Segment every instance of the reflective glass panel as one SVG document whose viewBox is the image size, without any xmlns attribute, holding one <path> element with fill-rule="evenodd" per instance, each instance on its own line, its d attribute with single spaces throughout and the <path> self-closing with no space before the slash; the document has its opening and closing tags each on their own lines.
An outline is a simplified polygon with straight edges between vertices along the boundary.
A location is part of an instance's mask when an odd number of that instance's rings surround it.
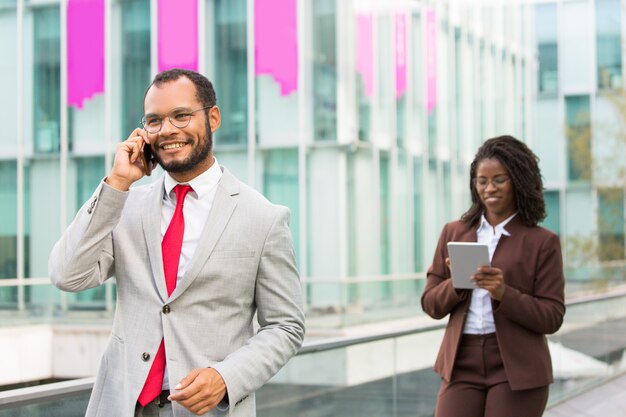
<svg viewBox="0 0 626 417">
<path fill-rule="evenodd" d="M 596 0 L 596 47 L 598 88 L 620 88 L 622 85 L 622 56 L 621 33 L 621 20 L 622 8 L 619 0 Z"/>
<path fill-rule="evenodd" d="M 553 191 L 544 191 L 544 197 L 547 215 L 541 225 L 557 234 L 560 234 L 560 192 L 557 190 Z"/>
<path fill-rule="evenodd" d="M 33 119 L 34 151 L 41 154 L 58 153 L 60 149 L 60 26 L 60 14 L 58 5 L 39 7 L 32 9 L 33 25 Z"/>
<path fill-rule="evenodd" d="M 126 0 L 121 3 L 121 32 L 122 64 L 121 89 L 122 93 L 120 110 L 121 109 L 122 130 L 119 134 L 121 138 L 126 138 L 132 130 L 139 126 L 140 121 L 144 113 L 143 108 L 144 92 L 150 82 L 150 53 L 151 49 L 150 40 L 150 14 L 150 0 Z"/>
<path fill-rule="evenodd" d="M 589 181 L 591 178 L 591 133 L 590 110 L 590 97 L 586 95 L 572 96 L 565 97 L 567 147 L 568 153 L 568 177 L 570 181 Z"/>
<path fill-rule="evenodd" d="M 537 47 L 539 65 L 538 82 L 539 93 L 543 94 L 556 95 L 558 91 L 558 58 L 557 35 L 557 5 L 554 3 L 550 4 L 539 4 L 535 6 L 535 28 Z"/>
<path fill-rule="evenodd" d="M 211 63 L 214 67 L 215 73 L 214 87 L 217 95 L 217 99 L 221 112 L 221 126 L 217 134 L 221 144 L 247 144 L 248 115 L 247 68 L 247 0 L 216 0 L 215 5 L 215 24 L 212 37 L 214 41 L 213 47 L 214 55 Z"/>
<path fill-rule="evenodd" d="M 625 231 L 624 208 L 624 190 L 620 188 L 605 188 L 598 190 L 598 221 L 599 239 L 598 256 L 601 261 L 623 260 L 625 256 Z"/>
<path fill-rule="evenodd" d="M 0 223 L 0 279 L 7 278 L 17 278 L 17 165 L 16 161 L 0 161 L 0 217 L 2 220 Z M 14 307 L 17 302 L 17 291 L 15 287 L 0 287 L 0 308 L 7 307 Z"/>
<path fill-rule="evenodd" d="M 313 96 L 314 140 L 336 140 L 337 86 L 336 26 L 336 0 L 318 0 L 313 3 L 313 32 L 312 36 L 313 44 L 312 64 L 313 68 Z"/>
<path fill-rule="evenodd" d="M 263 154 L 263 191 L 265 196 L 273 203 L 286 206 L 291 210 L 290 227 L 295 251 L 298 262 L 300 258 L 299 241 L 299 221 L 300 217 L 299 208 L 298 155 L 297 149 L 284 149 L 268 151 Z"/>
</svg>

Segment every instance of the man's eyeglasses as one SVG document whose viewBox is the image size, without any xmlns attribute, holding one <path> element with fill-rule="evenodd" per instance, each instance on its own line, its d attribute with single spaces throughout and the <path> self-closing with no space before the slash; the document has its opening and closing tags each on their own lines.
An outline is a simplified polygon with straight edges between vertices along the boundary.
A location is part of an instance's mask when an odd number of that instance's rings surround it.
<svg viewBox="0 0 626 417">
<path fill-rule="evenodd" d="M 141 124 L 146 131 L 151 134 L 156 134 L 162 129 L 164 117 L 167 117 L 172 125 L 180 129 L 184 128 L 188 126 L 194 113 L 203 110 L 209 109 L 214 106 L 208 106 L 194 110 L 191 110 L 183 108 L 178 108 L 174 109 L 165 116 L 153 114 L 146 115 L 142 117 Z"/>
<path fill-rule="evenodd" d="M 474 187 L 482 189 L 486 188 L 490 182 L 494 187 L 499 188 L 506 184 L 510 179 L 510 177 L 506 175 L 499 175 L 490 180 L 485 177 L 479 177 L 473 178 Z"/>
</svg>

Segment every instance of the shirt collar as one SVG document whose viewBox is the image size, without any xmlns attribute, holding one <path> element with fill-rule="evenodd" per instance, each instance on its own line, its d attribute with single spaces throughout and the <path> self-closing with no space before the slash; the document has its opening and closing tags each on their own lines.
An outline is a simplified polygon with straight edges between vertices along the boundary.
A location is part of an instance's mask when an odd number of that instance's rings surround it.
<svg viewBox="0 0 626 417">
<path fill-rule="evenodd" d="M 515 213 L 494 227 L 496 234 L 500 234 L 506 236 L 510 236 L 510 234 L 504 227 L 517 215 L 516 211 Z M 484 228 L 489 229 L 492 227 L 486 219 L 484 212 L 481 217 L 480 223 L 477 232 L 480 232 Z"/>
<path fill-rule="evenodd" d="M 210 168 L 190 181 L 186 183 L 192 187 L 192 190 L 189 195 L 191 195 L 198 199 L 201 199 L 207 195 L 218 183 L 222 175 L 222 171 L 216 158 L 215 157 L 213 163 Z M 174 187 L 180 183 L 173 179 L 168 172 L 165 172 L 164 183 L 164 189 L 165 195 L 169 198 L 173 198 L 172 192 Z"/>
</svg>

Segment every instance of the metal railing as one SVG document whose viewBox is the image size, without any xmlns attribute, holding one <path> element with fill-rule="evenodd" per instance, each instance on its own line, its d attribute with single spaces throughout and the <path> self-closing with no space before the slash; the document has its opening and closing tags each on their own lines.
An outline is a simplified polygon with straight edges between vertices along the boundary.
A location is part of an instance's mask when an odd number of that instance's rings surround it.
<svg viewBox="0 0 626 417">
<path fill-rule="evenodd" d="M 95 377 L 79 379 L 5 391 L 0 393 L 0 410 L 11 409 L 30 404 L 60 400 L 66 398 L 89 394 L 93 387 Z M 399 329 L 375 332 L 360 336 L 353 336 L 326 338 L 322 340 L 306 341 L 297 356 L 329 351 L 367 343 L 413 335 L 437 330 L 445 328 L 445 322 L 436 322 L 407 326 Z M 568 308 L 611 300 L 626 296 L 626 288 L 609 294 L 595 295 L 568 300 L 567 304 Z"/>
<path fill-rule="evenodd" d="M 91 390 L 95 381 L 95 376 L 68 381 L 58 382 L 0 392 L 0 410 L 18 407 L 22 405 L 59 400 L 64 398 L 88 394 Z M 428 323 L 394 330 L 371 333 L 367 335 L 359 336 L 328 338 L 321 340 L 305 342 L 296 356 L 299 356 L 332 350 L 367 343 L 437 330 L 445 327 L 445 323 Z"/>
</svg>

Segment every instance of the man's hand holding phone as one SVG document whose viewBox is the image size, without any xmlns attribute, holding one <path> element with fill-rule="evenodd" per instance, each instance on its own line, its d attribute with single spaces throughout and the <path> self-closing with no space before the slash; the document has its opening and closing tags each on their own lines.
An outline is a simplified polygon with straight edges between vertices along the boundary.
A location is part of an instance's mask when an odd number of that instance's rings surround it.
<svg viewBox="0 0 626 417">
<path fill-rule="evenodd" d="M 140 158 L 143 166 L 145 175 L 150 176 L 153 169 L 155 165 L 155 160 L 152 151 L 152 146 L 148 143 L 144 143 L 142 150 L 140 154 Z"/>
<path fill-rule="evenodd" d="M 155 166 L 154 159 L 145 160 L 144 148 L 149 147 L 148 134 L 142 129 L 136 128 L 130 135 L 126 141 L 117 144 L 112 170 L 105 180 L 107 184 L 116 189 L 122 191 L 127 191 L 133 183 L 141 178 L 145 175 L 149 175 Z M 150 151 L 149 156 L 152 156 Z"/>
</svg>

